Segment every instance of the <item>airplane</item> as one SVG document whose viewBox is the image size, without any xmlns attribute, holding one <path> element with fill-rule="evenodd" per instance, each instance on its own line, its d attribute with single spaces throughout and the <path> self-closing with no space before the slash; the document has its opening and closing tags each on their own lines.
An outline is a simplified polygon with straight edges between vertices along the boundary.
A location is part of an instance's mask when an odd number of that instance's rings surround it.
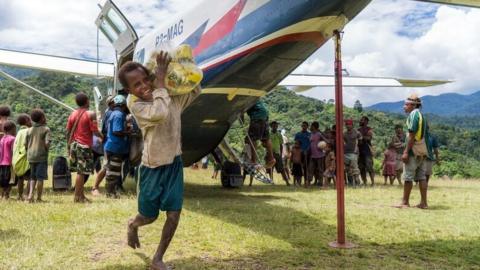
<svg viewBox="0 0 480 270">
<path fill-rule="evenodd" d="M 317 86 L 334 86 L 334 77 L 308 74 L 290 74 L 302 63 L 332 37 L 334 30 L 342 30 L 349 21 L 352 21 L 372 0 L 245 0 L 199 1 L 186 13 L 170 18 L 144 36 L 139 38 L 134 29 L 112 0 L 106 0 L 95 22 L 100 30 L 112 44 L 117 54 L 117 63 L 103 63 L 5 50 L 0 50 L 0 64 L 38 68 L 94 76 L 113 77 L 120 66 L 127 61 L 132 60 L 145 64 L 153 51 L 175 47 L 181 44 L 187 44 L 192 47 L 196 62 L 203 71 L 202 93 L 182 114 L 182 144 L 184 165 L 188 166 L 210 153 L 221 143 L 233 122 L 261 97 L 267 94 L 278 85 L 297 87 L 302 90 Z M 346 76 L 344 80 L 344 86 L 390 86 L 397 87 L 430 86 L 445 83 L 448 81 L 433 81 L 405 80 L 394 78 L 380 78 L 352 77 Z M 480 0 L 419 0 L 417 1 L 448 4 L 472 7 L 480 7 Z M 115 79 L 115 91 L 122 90 Z"/>
</svg>

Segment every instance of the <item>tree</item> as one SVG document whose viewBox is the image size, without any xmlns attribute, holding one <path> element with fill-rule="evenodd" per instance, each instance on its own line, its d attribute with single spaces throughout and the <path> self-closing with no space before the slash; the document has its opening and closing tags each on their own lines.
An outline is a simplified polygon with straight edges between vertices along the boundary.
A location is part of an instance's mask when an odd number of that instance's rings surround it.
<svg viewBox="0 0 480 270">
<path fill-rule="evenodd" d="M 363 107 L 359 100 L 356 100 L 354 104 L 354 105 L 353 109 L 359 112 L 359 113 L 363 112 Z"/>
</svg>

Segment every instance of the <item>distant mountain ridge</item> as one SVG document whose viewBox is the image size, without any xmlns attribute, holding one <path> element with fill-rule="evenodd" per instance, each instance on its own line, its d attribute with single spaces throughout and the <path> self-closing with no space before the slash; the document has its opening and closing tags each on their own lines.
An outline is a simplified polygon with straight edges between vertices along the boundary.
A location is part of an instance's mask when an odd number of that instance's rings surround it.
<svg viewBox="0 0 480 270">
<path fill-rule="evenodd" d="M 444 116 L 465 116 L 480 115 L 480 91 L 479 91 L 469 95 L 464 95 L 453 93 L 448 93 L 437 96 L 431 96 L 429 95 L 421 97 L 423 104 L 422 109 L 425 113 L 429 113 Z M 403 106 L 404 100 L 396 102 L 384 102 L 375 104 L 366 108 L 367 110 L 371 110 L 395 113 L 403 113 Z"/>
</svg>

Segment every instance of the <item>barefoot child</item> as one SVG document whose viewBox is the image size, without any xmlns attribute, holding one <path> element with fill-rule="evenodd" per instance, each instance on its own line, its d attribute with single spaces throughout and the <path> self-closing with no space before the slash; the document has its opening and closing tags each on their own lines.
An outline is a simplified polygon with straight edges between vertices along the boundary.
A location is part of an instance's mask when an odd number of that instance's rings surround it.
<svg viewBox="0 0 480 270">
<path fill-rule="evenodd" d="M 30 187 L 28 198 L 29 203 L 34 201 L 34 192 L 38 181 L 37 194 L 37 201 L 42 202 L 43 182 L 49 178 L 47 173 L 48 167 L 47 160 L 48 162 L 48 154 L 50 143 L 50 130 L 46 125 L 46 117 L 44 113 L 41 109 L 33 109 L 30 115 L 34 125 L 28 130 L 26 139 L 27 153 L 27 158 L 30 165 Z"/>
<path fill-rule="evenodd" d="M 389 178 L 391 186 L 392 185 L 393 185 L 396 175 L 396 149 L 394 144 L 389 144 L 389 145 L 388 149 L 384 152 L 384 159 L 382 163 L 383 172 L 384 178 L 384 185 L 388 184 L 387 183 L 387 178 Z"/>
<path fill-rule="evenodd" d="M 333 179 L 333 183 L 335 186 L 336 182 L 335 176 L 336 168 L 336 160 L 335 154 L 332 148 L 332 144 L 327 142 L 326 146 L 326 150 L 325 167 L 324 177 L 326 178 L 327 185 L 331 185 L 330 184 Z"/>
<path fill-rule="evenodd" d="M 160 211 L 166 211 L 166 219 L 163 229 L 160 243 L 152 260 L 151 269 L 167 269 L 163 257 L 175 233 L 179 220 L 183 202 L 183 165 L 181 157 L 181 113 L 200 93 L 200 86 L 190 93 L 183 95 L 169 96 L 164 82 L 168 65 L 171 60 L 167 53 L 161 51 L 156 58 L 157 66 L 155 74 L 156 79 L 153 83 L 150 78 L 150 73 L 143 65 L 133 62 L 126 62 L 119 71 L 119 79 L 121 83 L 130 94 L 127 104 L 138 124 L 144 137 L 144 146 L 142 160 L 142 164 L 139 169 L 138 214 L 128 222 L 128 245 L 133 248 L 139 248 L 138 228 L 151 223 L 157 219 Z"/>
<path fill-rule="evenodd" d="M 17 118 L 17 124 L 20 126 L 14 141 L 13 152 L 12 164 L 13 170 L 18 181 L 18 200 L 24 200 L 24 181 L 28 181 L 30 178 L 30 166 L 27 159 L 27 149 L 25 143 L 28 130 L 32 125 L 30 117 L 28 114 L 20 114 Z M 27 194 L 29 189 L 27 186 Z"/>
<path fill-rule="evenodd" d="M 13 145 L 14 143 L 16 131 L 16 125 L 11 121 L 7 120 L 3 125 L 4 134 L 0 140 L 0 184 L 2 188 L 2 198 L 8 199 L 11 187 L 12 186 L 10 182 L 12 174 L 11 168 L 12 162 Z"/>
<path fill-rule="evenodd" d="M 302 153 L 301 144 L 299 140 L 296 140 L 294 145 L 291 151 L 292 175 L 294 176 L 294 185 L 302 186 L 301 185 L 301 183 L 303 174 Z"/>
</svg>

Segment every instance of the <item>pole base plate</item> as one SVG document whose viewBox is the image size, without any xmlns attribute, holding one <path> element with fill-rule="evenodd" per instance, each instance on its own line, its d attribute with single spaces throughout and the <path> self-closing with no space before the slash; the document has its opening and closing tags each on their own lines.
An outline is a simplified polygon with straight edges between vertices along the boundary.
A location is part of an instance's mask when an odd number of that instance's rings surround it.
<svg viewBox="0 0 480 270">
<path fill-rule="evenodd" d="M 336 241 L 333 241 L 328 244 L 331 248 L 348 249 L 355 248 L 358 246 L 352 243 L 348 241 L 342 244 Z"/>
</svg>

